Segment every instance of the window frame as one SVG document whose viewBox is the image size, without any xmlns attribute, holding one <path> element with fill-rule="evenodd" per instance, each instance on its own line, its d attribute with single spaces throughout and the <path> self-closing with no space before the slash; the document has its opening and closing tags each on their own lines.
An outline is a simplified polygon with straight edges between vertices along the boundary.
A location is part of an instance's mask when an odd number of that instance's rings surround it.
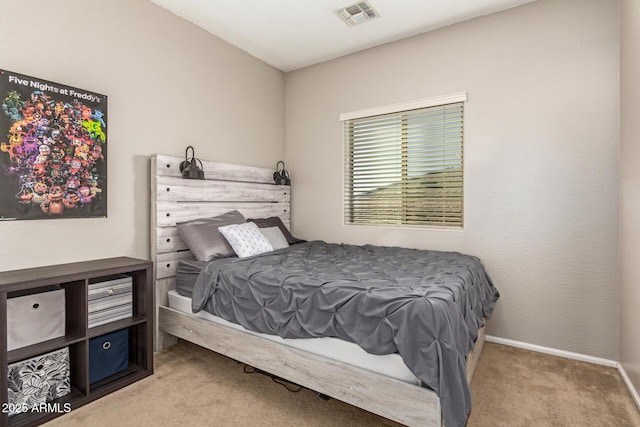
<svg viewBox="0 0 640 427">
<path fill-rule="evenodd" d="M 343 125 L 343 150 L 342 223 L 347 226 L 356 226 L 425 228 L 445 229 L 455 231 L 464 229 L 464 103 L 468 100 L 466 91 L 451 94 L 365 109 L 340 114 L 339 118 Z M 348 203 L 349 191 L 353 191 L 352 184 L 347 189 L 347 182 L 352 181 L 352 177 L 348 175 L 351 170 L 347 163 L 353 159 L 353 154 L 350 150 L 352 146 L 346 127 L 348 121 L 371 118 L 388 114 L 396 114 L 433 107 L 443 107 L 449 104 L 458 104 L 462 104 L 461 121 L 460 173 L 461 185 L 460 203 L 461 203 L 459 223 L 451 224 L 425 224 L 407 223 L 406 215 L 399 215 L 400 222 L 396 223 L 374 222 L 370 219 L 366 222 L 357 223 L 349 221 L 347 217 L 352 210 L 348 209 Z M 403 156 L 403 167 L 399 168 L 402 175 L 400 185 L 404 188 L 408 183 L 406 163 L 410 160 Z M 406 150 L 406 143 L 401 143 L 399 150 Z M 401 201 L 401 209 L 406 209 L 406 204 Z M 400 136 L 400 141 L 404 137 Z M 404 195 L 400 198 L 404 199 Z"/>
</svg>

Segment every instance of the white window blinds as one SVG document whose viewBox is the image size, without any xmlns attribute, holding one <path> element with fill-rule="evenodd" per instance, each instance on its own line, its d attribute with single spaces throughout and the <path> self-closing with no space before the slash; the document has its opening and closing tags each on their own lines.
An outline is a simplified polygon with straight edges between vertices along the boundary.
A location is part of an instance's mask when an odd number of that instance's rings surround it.
<svg viewBox="0 0 640 427">
<path fill-rule="evenodd" d="M 345 141 L 345 171 L 344 206 L 346 224 L 399 224 L 423 226 L 463 227 L 463 101 L 429 107 L 364 117 L 350 118 L 344 121 Z"/>
</svg>

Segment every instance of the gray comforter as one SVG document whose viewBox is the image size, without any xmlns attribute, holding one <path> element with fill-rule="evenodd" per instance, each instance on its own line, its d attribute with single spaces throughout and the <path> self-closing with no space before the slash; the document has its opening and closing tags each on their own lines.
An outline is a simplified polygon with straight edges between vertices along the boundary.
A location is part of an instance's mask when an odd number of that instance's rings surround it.
<svg viewBox="0 0 640 427">
<path fill-rule="evenodd" d="M 470 395 L 465 372 L 466 355 L 472 349 L 484 317 L 489 317 L 499 296 L 478 258 L 451 252 L 441 252 L 388 247 L 342 245 L 313 241 L 253 257 L 214 260 L 205 266 L 197 279 L 192 296 L 194 312 L 204 310 L 254 331 L 278 335 L 284 338 L 337 337 L 354 342 L 371 354 L 399 353 L 407 366 L 421 381 L 439 395 L 446 426 L 464 426 L 471 406 Z"/>
</svg>

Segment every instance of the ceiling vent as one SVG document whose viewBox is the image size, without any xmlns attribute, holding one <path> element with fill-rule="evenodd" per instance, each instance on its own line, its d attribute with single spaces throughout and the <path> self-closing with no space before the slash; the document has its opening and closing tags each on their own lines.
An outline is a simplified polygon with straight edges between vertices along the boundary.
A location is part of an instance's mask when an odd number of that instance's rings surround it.
<svg viewBox="0 0 640 427">
<path fill-rule="evenodd" d="M 371 5 L 368 1 L 359 1 L 355 3 L 335 10 L 335 13 L 349 26 L 355 26 L 379 17 L 380 15 Z"/>
</svg>

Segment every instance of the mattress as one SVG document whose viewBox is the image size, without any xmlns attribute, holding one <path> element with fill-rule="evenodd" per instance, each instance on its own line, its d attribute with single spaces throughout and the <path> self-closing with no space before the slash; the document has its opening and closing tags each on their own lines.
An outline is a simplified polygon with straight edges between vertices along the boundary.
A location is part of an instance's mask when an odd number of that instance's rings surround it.
<svg viewBox="0 0 640 427">
<path fill-rule="evenodd" d="M 203 310 L 193 315 L 191 298 L 181 295 L 177 291 L 173 290 L 168 293 L 170 307 L 176 310 L 249 334 L 257 336 L 298 349 L 364 369 L 405 382 L 417 385 L 421 384 L 420 380 L 409 370 L 399 354 L 375 355 L 368 353 L 356 344 L 332 337 L 296 339 L 282 338 L 276 335 L 272 335 L 250 331 L 237 324 L 227 321 Z"/>
</svg>

